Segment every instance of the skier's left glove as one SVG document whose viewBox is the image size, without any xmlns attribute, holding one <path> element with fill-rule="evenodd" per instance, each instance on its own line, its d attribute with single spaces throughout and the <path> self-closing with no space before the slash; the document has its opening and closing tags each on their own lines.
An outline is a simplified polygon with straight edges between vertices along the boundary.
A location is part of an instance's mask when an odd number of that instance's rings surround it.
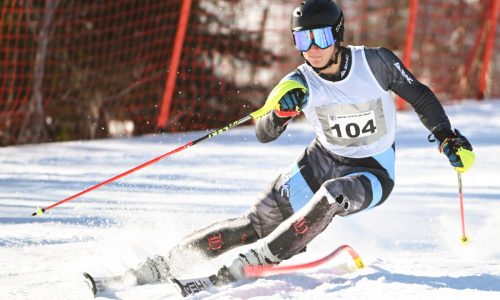
<svg viewBox="0 0 500 300">
<path fill-rule="evenodd" d="M 461 173 L 470 169 L 475 161 L 475 154 L 473 153 L 473 149 L 470 143 L 465 136 L 464 136 L 456 129 L 453 131 L 447 127 L 437 125 L 432 131 L 439 144 L 439 151 L 445 154 L 456 171 Z M 432 141 L 431 136 L 429 136 L 429 141 Z"/>
</svg>

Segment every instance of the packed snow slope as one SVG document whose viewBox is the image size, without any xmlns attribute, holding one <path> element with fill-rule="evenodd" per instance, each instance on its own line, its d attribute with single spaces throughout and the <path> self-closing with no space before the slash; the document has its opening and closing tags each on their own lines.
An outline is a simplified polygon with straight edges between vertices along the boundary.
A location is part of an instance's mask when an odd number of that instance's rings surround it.
<svg viewBox="0 0 500 300">
<path fill-rule="evenodd" d="M 261 191 L 296 159 L 313 138 L 309 124 L 295 121 L 278 141 L 264 145 L 257 141 L 252 127 L 236 128 L 174 155 L 126 177 L 51 210 L 42 216 L 30 216 L 39 207 L 46 207 L 206 134 L 202 132 L 143 136 L 145 137 L 7 147 L 0 149 L 0 299 L 93 299 L 81 281 L 83 270 L 97 276 L 116 275 L 154 254 L 164 254 L 186 234 L 217 221 L 244 213 Z M 457 175 L 434 144 L 427 142 L 427 131 L 412 111 L 398 113 L 396 186 L 390 198 L 380 207 L 347 217 L 336 217 L 327 229 L 310 244 L 306 253 L 298 255 L 286 263 L 303 262 L 323 256 L 341 244 L 348 244 L 358 251 L 368 267 L 339 277 L 328 264 L 308 271 L 273 276 L 197 294 L 194 299 L 500 299 L 500 100 L 480 102 L 466 102 L 446 108 L 453 125 L 470 139 L 477 157 L 475 167 L 463 175 L 466 231 L 470 238 L 468 246 L 460 243 L 461 230 Z M 157 284 L 108 293 L 98 299 L 179 299 L 179 295 L 169 284 Z M 238 254 L 233 251 L 204 265 L 192 265 L 192 275 L 207 275 Z"/>
</svg>

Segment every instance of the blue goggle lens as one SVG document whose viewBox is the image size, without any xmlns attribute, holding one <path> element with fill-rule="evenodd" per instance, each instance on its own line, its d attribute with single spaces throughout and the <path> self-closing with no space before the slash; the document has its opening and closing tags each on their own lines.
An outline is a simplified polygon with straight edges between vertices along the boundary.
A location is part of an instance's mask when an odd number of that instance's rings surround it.
<svg viewBox="0 0 500 300">
<path fill-rule="evenodd" d="M 325 27 L 321 28 L 299 31 L 293 32 L 295 46 L 298 50 L 303 52 L 308 51 L 313 44 L 314 44 L 320 48 L 323 49 L 327 48 L 333 45 L 335 42 L 333 35 L 332 27 Z"/>
</svg>

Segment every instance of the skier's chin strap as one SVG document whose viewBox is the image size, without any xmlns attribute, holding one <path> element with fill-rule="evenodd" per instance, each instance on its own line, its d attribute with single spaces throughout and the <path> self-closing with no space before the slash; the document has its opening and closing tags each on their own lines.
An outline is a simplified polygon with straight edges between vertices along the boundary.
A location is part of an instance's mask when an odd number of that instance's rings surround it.
<svg viewBox="0 0 500 300">
<path fill-rule="evenodd" d="M 332 65 L 337 63 L 338 61 L 339 54 L 341 53 L 341 47 L 337 46 L 336 49 L 337 49 L 332 60 L 330 57 L 330 59 L 327 63 L 327 64 L 322 67 L 317 68 L 312 66 L 309 62 L 309 61 L 306 60 L 306 64 L 308 64 L 315 72 L 319 74 L 322 71 L 332 66 Z"/>
<path fill-rule="evenodd" d="M 309 62 L 309 61 L 306 60 L 306 64 L 308 64 L 315 72 L 319 74 L 322 71 L 328 68 L 337 62 L 334 61 L 337 59 L 332 60 L 331 58 L 326 65 L 322 67 L 317 68 L 312 66 Z"/>
</svg>

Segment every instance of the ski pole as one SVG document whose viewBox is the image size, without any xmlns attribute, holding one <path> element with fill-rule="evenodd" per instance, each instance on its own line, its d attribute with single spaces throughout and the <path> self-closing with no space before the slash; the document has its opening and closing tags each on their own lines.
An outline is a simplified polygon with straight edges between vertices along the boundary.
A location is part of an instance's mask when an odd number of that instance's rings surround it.
<svg viewBox="0 0 500 300">
<path fill-rule="evenodd" d="M 461 173 L 459 172 L 457 172 L 458 184 L 459 197 L 461 216 L 461 222 L 462 232 L 461 241 L 463 244 L 467 244 L 469 242 L 469 238 L 466 234 L 465 227 L 463 198 L 462 187 L 462 182 Z"/>
<path fill-rule="evenodd" d="M 101 187 L 117 180 L 141 169 L 157 162 L 167 157 L 193 146 L 198 143 L 213 137 L 227 131 L 252 119 L 259 119 L 275 108 L 281 98 L 289 91 L 295 89 L 300 89 L 305 93 L 307 89 L 303 85 L 296 81 L 291 80 L 287 80 L 279 83 L 270 93 L 263 107 L 238 120 L 231 123 L 217 130 L 215 130 L 195 140 L 191 141 L 186 144 L 148 161 L 131 169 L 113 177 L 95 185 L 80 192 L 44 208 L 39 208 L 31 214 L 32 216 L 43 215 L 46 211 L 51 209 Z"/>
</svg>

